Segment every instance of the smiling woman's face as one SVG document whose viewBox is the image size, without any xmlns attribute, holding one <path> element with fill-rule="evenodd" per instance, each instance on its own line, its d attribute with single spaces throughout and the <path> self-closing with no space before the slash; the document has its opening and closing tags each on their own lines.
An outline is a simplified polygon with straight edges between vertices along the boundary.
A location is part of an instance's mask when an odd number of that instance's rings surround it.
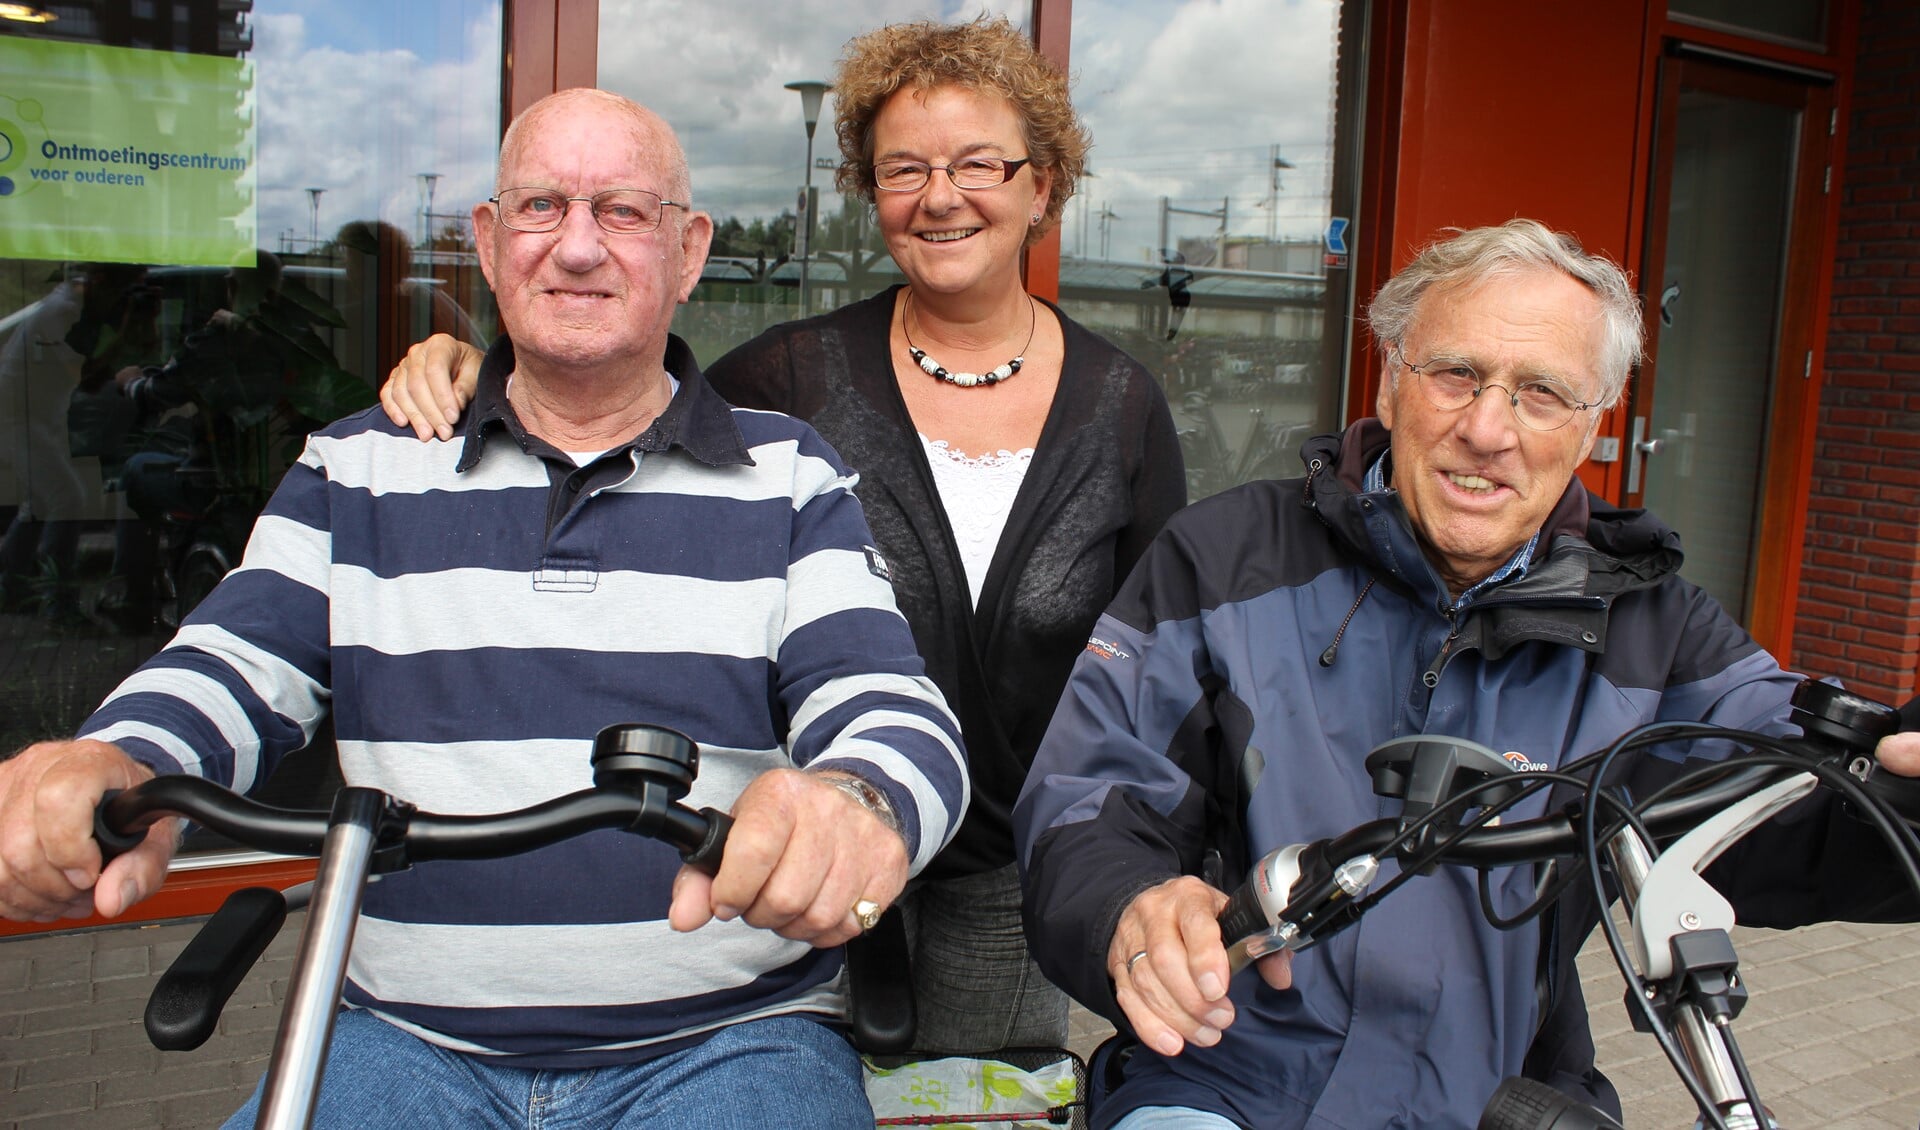
<svg viewBox="0 0 1920 1130">
<path fill-rule="evenodd" d="M 925 188 L 912 192 L 875 191 L 876 216 L 890 253 L 917 292 L 947 294 L 1020 287 L 1019 263 L 1032 215 L 1045 213 L 1051 177 L 1044 171 L 1027 164 L 1006 183 L 993 188 L 965 190 L 955 187 L 945 172 L 933 171 Z M 1012 161 L 1029 157 L 1019 116 L 1011 104 L 997 95 L 944 85 L 928 91 L 901 90 L 882 107 L 873 124 L 873 163 L 907 159 L 941 167 L 968 157 L 992 157 Z"/>
</svg>

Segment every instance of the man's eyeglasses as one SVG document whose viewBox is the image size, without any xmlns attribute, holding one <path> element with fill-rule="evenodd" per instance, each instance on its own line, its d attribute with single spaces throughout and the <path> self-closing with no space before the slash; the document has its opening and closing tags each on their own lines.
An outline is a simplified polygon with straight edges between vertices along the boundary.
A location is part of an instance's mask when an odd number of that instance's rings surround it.
<svg viewBox="0 0 1920 1130">
<path fill-rule="evenodd" d="M 1410 363 L 1396 348 L 1394 355 L 1398 362 L 1416 374 L 1428 399 L 1435 407 L 1445 411 L 1455 411 L 1466 407 L 1489 388 L 1500 388 L 1505 395 L 1518 422 L 1531 430 L 1546 432 L 1562 428 L 1578 412 L 1598 407 L 1597 402 L 1580 402 L 1564 384 L 1546 379 L 1527 380 L 1516 387 L 1485 383 L 1471 364 L 1459 359 L 1439 357 L 1420 364 Z"/>
<path fill-rule="evenodd" d="M 540 233 L 552 231 L 562 225 L 571 202 L 587 203 L 593 217 L 601 228 L 612 234 L 637 235 L 653 231 L 660 225 L 665 207 L 689 208 L 686 204 L 667 200 L 650 191 L 636 188 L 615 188 L 596 193 L 590 197 L 568 196 L 558 190 L 535 188 L 514 188 L 502 191 L 489 201 L 496 204 L 502 222 L 511 229 L 523 232 Z"/>
<path fill-rule="evenodd" d="M 968 190 L 990 189 L 1006 183 L 1023 167 L 1031 163 L 1031 158 L 1012 160 L 988 157 L 968 157 L 946 166 L 934 166 L 918 161 L 887 161 L 877 164 L 874 169 L 874 184 L 879 190 L 891 192 L 917 192 L 927 185 L 934 171 L 944 172 L 956 188 Z"/>
</svg>

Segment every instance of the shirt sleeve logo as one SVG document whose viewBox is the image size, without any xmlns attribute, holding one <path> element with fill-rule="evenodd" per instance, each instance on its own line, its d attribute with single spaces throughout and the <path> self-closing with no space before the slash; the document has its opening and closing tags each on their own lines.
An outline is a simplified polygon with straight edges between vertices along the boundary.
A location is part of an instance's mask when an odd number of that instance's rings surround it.
<svg viewBox="0 0 1920 1130">
<path fill-rule="evenodd" d="M 891 584 L 892 579 L 890 568 L 878 549 L 872 545 L 863 546 L 867 567 L 872 575 Z"/>
<path fill-rule="evenodd" d="M 1085 651 L 1092 654 L 1101 659 L 1129 659 L 1131 655 L 1112 643 L 1096 637 L 1092 637 L 1085 646 Z"/>
</svg>

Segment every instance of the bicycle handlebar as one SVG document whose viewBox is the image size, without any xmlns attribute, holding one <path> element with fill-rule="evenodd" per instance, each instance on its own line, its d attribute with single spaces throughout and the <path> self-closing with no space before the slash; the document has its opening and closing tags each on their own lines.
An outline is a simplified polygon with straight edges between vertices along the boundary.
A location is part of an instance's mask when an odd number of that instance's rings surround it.
<svg viewBox="0 0 1920 1130">
<path fill-rule="evenodd" d="M 1520 823 L 1454 828 L 1451 821 L 1469 802 L 1485 806 L 1482 821 L 1567 774 L 1512 772 L 1506 760 L 1473 743 L 1421 736 L 1388 743 L 1367 758 L 1379 793 L 1406 798 L 1406 814 L 1365 823 L 1316 843 L 1283 847 L 1262 858 L 1219 915 L 1222 936 L 1238 967 L 1280 945 L 1299 950 L 1351 923 L 1365 907 L 1354 899 L 1372 879 L 1371 865 L 1343 872 L 1349 864 L 1389 853 L 1416 861 L 1418 870 L 1443 862 L 1482 869 L 1585 855 L 1590 811 L 1572 805 Z M 1920 781 L 1879 772 L 1872 751 L 1878 741 L 1898 728 L 1893 710 L 1828 685 L 1809 681 L 1794 692 L 1794 716 L 1804 735 L 1791 743 L 1812 763 L 1837 762 L 1862 783 L 1875 801 L 1910 822 L 1920 819 Z M 1636 821 L 1647 834 L 1660 839 L 1688 831 L 1705 818 L 1797 771 L 1777 764 L 1745 765 L 1729 760 L 1718 777 L 1680 795 L 1653 798 L 1637 810 Z M 1716 737 L 1757 744 L 1776 743 L 1779 739 L 1700 724 L 1679 724 L 1636 731 L 1639 742 Z M 1412 766 L 1445 763 L 1438 773 Z M 1503 767 L 1502 776 L 1484 771 L 1488 764 Z"/>
<path fill-rule="evenodd" d="M 710 806 L 697 812 L 676 802 L 687 793 L 697 767 L 697 750 L 690 738 L 665 728 L 628 724 L 604 728 L 594 742 L 594 787 L 508 813 L 484 815 L 442 815 L 422 811 L 388 797 L 376 829 L 377 870 L 398 870 L 418 861 L 496 858 L 517 854 L 597 829 L 617 829 L 662 840 L 680 851 L 684 862 L 710 874 L 717 872 L 733 819 Z M 139 845 L 151 823 L 168 814 L 182 815 L 249 847 L 291 855 L 318 855 L 334 815 L 328 811 L 284 809 L 260 803 L 202 778 L 172 775 L 153 778 L 125 791 L 109 791 L 95 811 L 95 833 L 105 860 Z"/>
<path fill-rule="evenodd" d="M 677 802 L 689 792 L 697 769 L 698 749 L 686 735 L 664 728 L 630 724 L 605 727 L 593 739 L 593 787 L 502 815 L 441 815 L 423 812 L 379 790 L 350 785 L 337 791 L 330 812 L 280 809 L 251 800 L 201 778 L 161 776 L 104 796 L 95 811 L 95 827 L 104 857 L 136 847 L 154 821 L 169 813 L 187 816 L 250 846 L 294 854 L 320 854 L 299 961 L 294 968 L 256 1125 L 276 1129 L 306 1126 L 310 1121 L 367 876 L 404 869 L 416 861 L 495 858 L 525 851 L 596 829 L 616 829 L 660 839 L 678 849 L 685 863 L 713 875 L 720 866 L 732 819 L 713 808 L 694 811 Z M 279 892 L 258 891 L 259 898 L 231 898 L 155 990 L 147 1012 L 147 1030 L 157 1047 L 179 1049 L 197 1047 L 209 1035 L 224 1003 L 285 918 L 286 903 Z"/>
<path fill-rule="evenodd" d="M 653 797 L 591 788 L 509 813 L 486 815 L 444 815 L 418 811 L 396 803 L 391 814 L 401 825 L 384 836 L 398 838 L 403 854 L 398 866 L 432 860 L 498 858 L 518 854 L 597 829 L 618 829 L 659 839 L 680 850 L 685 862 L 710 874 L 717 871 L 732 821 L 730 815 L 708 807 L 697 812 L 679 804 L 661 804 Z M 285 809 L 262 804 L 201 778 L 165 775 L 107 795 L 96 811 L 95 835 L 107 859 L 138 844 L 153 821 L 167 815 L 181 815 L 249 847 L 289 855 L 318 855 L 332 816 L 327 811 Z"/>
<path fill-rule="evenodd" d="M 1221 912 L 1218 920 L 1234 971 L 1269 952 L 1304 949 L 1357 921 L 1370 905 L 1410 878 L 1443 863 L 1483 868 L 1561 859 L 1584 859 L 1598 898 L 1607 902 L 1600 862 L 1610 860 L 1622 902 L 1642 925 L 1640 897 L 1658 874 L 1664 899 L 1689 881 L 1711 892 L 1694 874 L 1752 827 L 1822 783 L 1841 792 L 1856 816 L 1876 826 L 1894 849 L 1908 881 L 1920 891 L 1920 843 L 1909 826 L 1920 822 L 1920 782 L 1882 773 L 1874 753 L 1879 741 L 1899 728 L 1894 711 L 1828 685 L 1807 682 L 1791 700 L 1803 736 L 1792 741 L 1689 722 L 1641 727 L 1604 751 L 1554 771 L 1538 765 L 1516 773 L 1510 760 L 1474 743 L 1419 736 L 1389 742 L 1366 759 L 1378 794 L 1404 800 L 1401 816 L 1366 823 L 1331 838 L 1278 848 L 1261 859 Z M 1731 975 L 1736 963 L 1725 934 L 1668 914 L 1682 925 L 1637 935 L 1645 978 L 1633 970 L 1610 920 L 1601 921 L 1635 1003 L 1693 1095 L 1706 1124 L 1726 1130 L 1733 1115 L 1759 1109 L 1751 1078 L 1724 1023 L 1737 1014 L 1745 992 Z M 1709 766 L 1634 804 L 1605 787 L 1608 771 L 1619 754 L 1640 746 L 1709 738 L 1729 740 L 1758 752 Z M 1481 1129 L 1617 1127 L 1597 1110 L 1574 1103 L 1555 1104 L 1552 1088 L 1515 1079 L 1488 1106 Z M 1553 784 L 1577 788 L 1582 800 L 1528 821 L 1494 827 L 1493 819 L 1521 799 Z M 1510 929 L 1558 897 L 1564 885 L 1543 882 L 1531 910 L 1496 923 Z M 1381 858 L 1400 858 L 1401 873 L 1370 893 Z M 1653 866 L 1655 843 L 1687 833 Z M 1654 1007 L 1670 1009 L 1684 1054 Z M 1734 919 L 1723 899 L 1725 929 Z"/>
</svg>

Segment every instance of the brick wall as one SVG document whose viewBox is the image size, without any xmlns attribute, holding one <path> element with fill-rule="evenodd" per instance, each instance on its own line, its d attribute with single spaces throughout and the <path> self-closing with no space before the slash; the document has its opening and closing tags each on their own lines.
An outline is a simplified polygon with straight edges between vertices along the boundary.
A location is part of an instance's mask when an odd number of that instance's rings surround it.
<svg viewBox="0 0 1920 1130">
<path fill-rule="evenodd" d="M 1920 690 L 1920 7 L 1907 0 L 1865 0 L 1861 7 L 1860 45 L 1842 180 L 1843 193 L 1827 351 L 1792 665 L 1808 673 L 1840 676 L 1856 691 L 1900 703 Z"/>
</svg>

